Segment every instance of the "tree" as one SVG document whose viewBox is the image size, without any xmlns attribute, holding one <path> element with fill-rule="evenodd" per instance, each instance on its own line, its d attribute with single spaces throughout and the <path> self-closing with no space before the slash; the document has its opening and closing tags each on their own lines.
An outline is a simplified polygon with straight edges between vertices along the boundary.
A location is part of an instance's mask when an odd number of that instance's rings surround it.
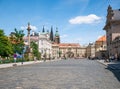
<svg viewBox="0 0 120 89">
<path fill-rule="evenodd" d="M 14 32 L 10 35 L 10 39 L 13 46 L 14 53 L 16 53 L 16 52 L 20 54 L 20 56 L 23 52 L 24 48 L 24 42 L 23 38 L 25 34 L 24 35 L 23 30 L 19 30 L 19 32 L 15 27 L 15 32 Z"/>
<path fill-rule="evenodd" d="M 0 55 L 3 57 L 7 57 L 11 55 L 12 53 L 13 55 L 13 50 L 12 45 L 8 37 L 6 36 L 5 35 L 3 30 L 1 28 L 0 30 Z"/>
<path fill-rule="evenodd" d="M 33 55 L 36 57 L 37 57 L 37 59 L 41 58 L 41 55 L 38 49 L 38 45 L 34 42 L 32 40 L 30 47 L 31 45 Z"/>
<path fill-rule="evenodd" d="M 4 30 L 0 29 L 0 37 L 3 36 L 5 36 L 3 31 Z"/>
</svg>

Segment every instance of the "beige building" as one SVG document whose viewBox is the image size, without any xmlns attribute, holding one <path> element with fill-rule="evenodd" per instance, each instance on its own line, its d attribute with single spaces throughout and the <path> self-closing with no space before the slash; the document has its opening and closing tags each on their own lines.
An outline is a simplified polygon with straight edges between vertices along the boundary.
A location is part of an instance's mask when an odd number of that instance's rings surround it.
<svg viewBox="0 0 120 89">
<path fill-rule="evenodd" d="M 56 32 L 54 36 L 54 41 L 52 45 L 52 52 L 53 58 L 80 58 L 85 57 L 86 49 L 86 47 L 79 46 L 81 45 L 77 43 L 60 43 L 60 36 L 58 32 L 58 29 L 56 29 Z"/>
<path fill-rule="evenodd" d="M 53 57 L 56 58 L 65 58 L 63 57 L 68 58 L 81 58 L 85 57 L 86 49 L 86 47 L 82 47 L 77 43 L 60 43 L 58 44 L 54 43 L 52 47 L 53 52 L 51 53 L 53 53 Z"/>
<path fill-rule="evenodd" d="M 113 51 L 115 54 L 114 55 L 117 60 L 120 60 L 120 36 L 116 37 L 112 42 L 112 46 L 114 50 Z"/>
<path fill-rule="evenodd" d="M 106 49 L 107 51 L 106 40 L 106 36 L 105 35 L 96 40 L 95 45 L 95 57 L 97 57 L 101 59 L 102 58 L 106 57 L 107 56 Z"/>
<path fill-rule="evenodd" d="M 105 32 L 106 30 L 107 44 L 107 50 L 109 57 L 110 55 L 119 56 L 120 52 L 119 48 L 120 48 L 119 42 L 118 39 L 120 35 L 120 9 L 115 10 L 114 11 L 110 5 L 109 4 L 107 11 L 106 23 L 104 27 Z"/>
<path fill-rule="evenodd" d="M 89 58 L 99 58 L 100 59 L 106 56 L 107 55 L 106 52 L 106 36 L 105 35 L 101 37 L 96 40 L 95 43 L 89 43 L 87 47 L 86 48 L 86 57 Z"/>
<path fill-rule="evenodd" d="M 93 43 L 89 43 L 89 44 L 86 48 L 86 57 L 88 58 L 91 57 L 89 58 L 94 58 L 95 56 L 95 44 Z"/>
</svg>

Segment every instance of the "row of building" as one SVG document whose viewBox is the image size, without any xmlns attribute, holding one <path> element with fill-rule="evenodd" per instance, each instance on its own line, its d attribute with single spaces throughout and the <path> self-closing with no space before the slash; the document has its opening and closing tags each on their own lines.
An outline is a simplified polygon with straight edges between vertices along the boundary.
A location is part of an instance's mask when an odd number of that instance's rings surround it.
<svg viewBox="0 0 120 89">
<path fill-rule="evenodd" d="M 102 36 L 101 38 L 97 39 L 97 41 L 93 43 L 91 43 L 87 46 L 82 46 L 78 43 L 61 43 L 60 40 L 60 35 L 57 28 L 56 27 L 56 31 L 54 35 L 53 32 L 53 27 L 51 27 L 51 31 L 45 31 L 44 25 L 42 31 L 42 32 L 37 33 L 33 31 L 31 35 L 30 36 L 30 41 L 34 41 L 37 45 L 38 43 L 38 49 L 41 54 L 41 57 L 44 58 L 44 57 L 49 58 L 77 58 L 90 57 L 94 57 L 96 56 L 100 58 L 101 54 L 101 51 L 105 51 L 106 49 L 106 36 Z M 25 36 L 27 37 L 24 37 L 24 42 L 26 46 L 29 45 L 28 42 L 29 36 Z M 30 26 L 27 27 L 30 29 Z"/>
<path fill-rule="evenodd" d="M 51 27 L 51 31 L 49 32 L 50 31 L 45 31 L 45 29 L 43 26 L 42 32 L 36 33 L 37 32 L 32 32 L 32 34 L 30 36 L 30 41 L 33 41 L 38 44 L 38 48 L 40 49 L 38 49 L 41 54 L 41 56 L 43 59 L 46 55 L 46 58 L 61 58 L 65 57 L 63 58 L 67 58 L 70 57 L 68 58 L 79 57 L 85 57 L 85 47 L 81 47 L 78 43 L 60 43 L 60 37 L 57 27 L 56 30 L 55 34 L 53 34 L 53 27 Z M 28 45 L 28 36 L 26 36 L 25 38 L 24 36 L 24 41 L 25 45 Z"/>
<path fill-rule="evenodd" d="M 107 58 L 111 56 L 113 56 L 117 59 L 119 59 L 120 57 L 120 9 L 114 10 L 111 9 L 113 8 L 109 5 L 107 10 L 106 23 L 103 29 L 106 31 L 106 35 L 103 36 L 97 39 L 96 40 L 95 42 L 91 43 L 90 43 L 86 46 L 82 46 L 78 43 L 61 43 L 60 40 L 60 35 L 57 28 L 55 34 L 53 34 L 53 27 L 51 27 L 51 31 L 45 31 L 45 29 L 43 26 L 42 32 L 36 33 L 37 32 L 32 32 L 32 34 L 30 36 L 30 41 L 33 41 L 37 43 L 39 48 L 40 49 L 38 49 L 41 54 L 41 57 L 44 58 L 44 57 L 49 58 L 82 58 L 84 57 L 89 58 L 87 57 L 96 58 Z M 23 38 L 26 45 L 28 45 L 28 36 Z"/>
<path fill-rule="evenodd" d="M 87 48 L 87 51 L 90 51 L 85 53 L 88 53 L 88 55 L 94 56 L 94 52 L 95 53 L 95 57 L 102 58 L 107 58 L 107 59 L 111 57 L 114 57 L 115 60 L 120 60 L 120 9 L 112 9 L 112 8 L 109 4 L 107 11 L 106 21 L 105 25 L 103 29 L 104 30 L 106 31 L 106 35 L 98 39 L 95 43 L 96 44 L 89 44 Z M 92 50 L 94 51 L 91 51 Z"/>
</svg>

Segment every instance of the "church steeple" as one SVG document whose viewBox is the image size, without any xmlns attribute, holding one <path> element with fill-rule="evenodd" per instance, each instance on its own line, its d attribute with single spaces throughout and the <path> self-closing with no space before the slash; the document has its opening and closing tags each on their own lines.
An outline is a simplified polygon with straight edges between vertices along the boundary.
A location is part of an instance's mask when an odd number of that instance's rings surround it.
<svg viewBox="0 0 120 89">
<path fill-rule="evenodd" d="M 109 4 L 107 11 L 108 9 L 108 12 L 112 10 L 112 8 Z"/>
<path fill-rule="evenodd" d="M 111 6 L 109 4 L 107 11 L 107 18 L 106 23 L 109 23 L 111 21 L 112 17 L 114 14 Z"/>
<path fill-rule="evenodd" d="M 55 36 L 58 36 L 59 38 L 58 28 L 56 28 L 56 31 Z"/>
<path fill-rule="evenodd" d="M 51 26 L 50 38 L 51 41 L 54 41 L 53 32 L 53 27 Z"/>
<path fill-rule="evenodd" d="M 55 43 L 59 44 L 60 42 L 60 36 L 58 32 L 58 28 L 56 28 L 55 39 Z"/>
</svg>

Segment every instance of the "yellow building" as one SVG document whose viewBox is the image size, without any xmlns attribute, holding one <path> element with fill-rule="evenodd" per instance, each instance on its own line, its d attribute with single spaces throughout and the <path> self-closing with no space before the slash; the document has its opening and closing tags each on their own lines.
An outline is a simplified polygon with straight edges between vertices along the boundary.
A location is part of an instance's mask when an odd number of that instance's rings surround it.
<svg viewBox="0 0 120 89">
<path fill-rule="evenodd" d="M 52 46 L 53 52 L 53 57 L 56 58 L 65 58 L 63 57 L 68 58 L 81 58 L 85 57 L 86 49 L 85 47 L 81 47 L 78 43 L 62 43 L 56 44 L 55 42 Z"/>
<path fill-rule="evenodd" d="M 107 51 L 106 40 L 106 36 L 105 35 L 101 37 L 96 40 L 95 45 L 95 56 L 99 58 L 102 58 L 107 56 L 106 49 Z"/>
</svg>

